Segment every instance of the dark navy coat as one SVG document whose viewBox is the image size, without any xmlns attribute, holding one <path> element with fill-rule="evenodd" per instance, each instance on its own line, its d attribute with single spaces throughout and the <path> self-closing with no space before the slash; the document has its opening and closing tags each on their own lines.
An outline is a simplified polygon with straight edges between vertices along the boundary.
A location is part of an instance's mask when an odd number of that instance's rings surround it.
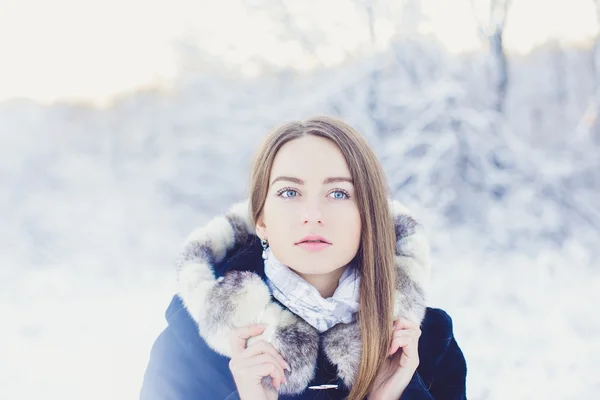
<svg viewBox="0 0 600 400">
<path fill-rule="evenodd" d="M 177 294 L 172 300 L 166 312 L 168 326 L 159 336 L 152 347 L 150 359 L 145 374 L 140 396 L 140 400 L 234 400 L 239 398 L 233 378 L 229 368 L 229 358 L 222 356 L 211 349 L 198 333 L 198 327 L 184 306 Z M 465 399 L 466 361 L 453 335 L 452 321 L 448 314 L 441 309 L 427 308 L 425 317 L 421 325 L 422 334 L 419 343 L 419 351 L 420 363 L 409 385 L 401 397 L 402 400 L 458 400 Z M 315 377 L 309 386 L 316 386 L 326 383 L 338 383 L 338 389 L 315 390 L 308 389 L 296 396 L 279 396 L 280 400 L 329 399 L 344 399 L 349 391 L 337 376 L 336 367 L 330 363 L 324 353 L 319 349 Z M 253 265 L 254 271 L 264 279 L 264 269 L 259 251 L 254 250 L 244 252 L 243 257 L 228 257 L 226 270 L 248 270 L 248 265 Z"/>
</svg>

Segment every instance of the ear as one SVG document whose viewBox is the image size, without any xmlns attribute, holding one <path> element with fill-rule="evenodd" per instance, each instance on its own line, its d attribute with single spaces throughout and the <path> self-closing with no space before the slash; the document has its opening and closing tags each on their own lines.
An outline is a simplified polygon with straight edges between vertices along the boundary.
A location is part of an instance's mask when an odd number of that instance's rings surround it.
<svg viewBox="0 0 600 400">
<path fill-rule="evenodd" d="M 267 235 L 266 226 L 264 222 L 263 214 L 261 214 L 257 220 L 255 228 L 257 236 L 262 239 L 267 239 Z"/>
</svg>

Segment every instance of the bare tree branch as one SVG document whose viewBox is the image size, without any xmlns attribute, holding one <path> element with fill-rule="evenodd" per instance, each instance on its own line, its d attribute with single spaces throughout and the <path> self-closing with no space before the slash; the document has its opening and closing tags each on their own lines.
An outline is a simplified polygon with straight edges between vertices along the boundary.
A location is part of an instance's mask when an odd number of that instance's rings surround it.
<svg viewBox="0 0 600 400">
<path fill-rule="evenodd" d="M 495 88 L 495 109 L 502 114 L 504 111 L 504 105 L 508 88 L 509 81 L 508 70 L 508 64 L 503 42 L 503 35 L 506 23 L 509 8 L 511 4 L 511 0 L 470 0 L 473 17 L 477 24 L 479 34 L 483 40 L 487 42 L 493 58 L 496 76 L 494 84 Z M 480 19 L 478 12 L 480 5 L 487 7 L 488 21 Z"/>
</svg>

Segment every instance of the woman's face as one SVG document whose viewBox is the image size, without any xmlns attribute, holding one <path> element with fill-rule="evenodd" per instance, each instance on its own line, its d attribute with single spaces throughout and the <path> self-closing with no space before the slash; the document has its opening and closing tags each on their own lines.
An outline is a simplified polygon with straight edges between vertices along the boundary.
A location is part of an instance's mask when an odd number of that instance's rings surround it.
<svg viewBox="0 0 600 400">
<path fill-rule="evenodd" d="M 261 238 L 266 238 L 275 257 L 285 265 L 302 274 L 327 274 L 346 265 L 355 257 L 359 247 L 361 227 L 360 216 L 349 169 L 342 153 L 335 143 L 327 139 L 312 135 L 308 135 L 288 142 L 281 147 L 274 160 L 269 181 L 269 189 L 263 213 L 256 226 L 257 232 Z M 328 243 L 300 243 L 303 239 L 311 235 L 318 235 Z"/>
</svg>

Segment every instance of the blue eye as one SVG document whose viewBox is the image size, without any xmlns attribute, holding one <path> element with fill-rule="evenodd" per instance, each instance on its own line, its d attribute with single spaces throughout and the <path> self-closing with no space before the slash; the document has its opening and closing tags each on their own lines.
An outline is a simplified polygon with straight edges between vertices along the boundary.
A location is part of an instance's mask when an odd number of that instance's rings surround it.
<svg viewBox="0 0 600 400">
<path fill-rule="evenodd" d="M 331 193 L 335 196 L 332 197 L 335 199 L 344 199 L 349 198 L 349 194 L 344 191 L 340 190 L 337 190 Z"/>
<path fill-rule="evenodd" d="M 296 197 L 297 195 L 297 191 L 292 189 L 283 189 L 277 194 L 281 197 L 285 198 L 289 198 Z M 292 193 L 293 193 L 293 195 L 289 194 Z M 287 194 L 289 195 L 286 195 Z"/>
</svg>

